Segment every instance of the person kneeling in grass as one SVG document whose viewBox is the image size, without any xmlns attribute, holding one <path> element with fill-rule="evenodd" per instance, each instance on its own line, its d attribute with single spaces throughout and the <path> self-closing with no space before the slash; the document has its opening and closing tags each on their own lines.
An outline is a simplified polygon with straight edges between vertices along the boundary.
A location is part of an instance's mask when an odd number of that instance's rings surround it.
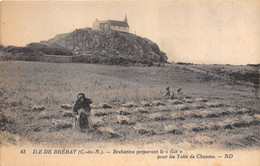
<svg viewBox="0 0 260 166">
<path fill-rule="evenodd" d="M 77 96 L 77 100 L 74 105 L 73 108 L 73 114 L 75 117 L 74 121 L 73 128 L 83 132 L 83 131 L 88 130 L 88 131 L 93 130 L 93 126 L 92 125 L 90 116 L 91 114 L 91 109 L 90 104 L 92 104 L 92 103 L 91 99 L 86 98 L 84 93 L 79 93 Z"/>
</svg>

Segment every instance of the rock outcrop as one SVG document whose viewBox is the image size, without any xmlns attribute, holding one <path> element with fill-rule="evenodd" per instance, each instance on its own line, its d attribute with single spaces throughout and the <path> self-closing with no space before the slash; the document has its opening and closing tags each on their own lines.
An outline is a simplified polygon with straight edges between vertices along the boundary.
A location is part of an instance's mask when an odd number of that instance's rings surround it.
<svg viewBox="0 0 260 166">
<path fill-rule="evenodd" d="M 167 62 L 167 57 L 165 53 L 160 50 L 157 44 L 148 39 L 137 36 L 133 34 L 129 33 L 120 32 L 112 30 L 106 31 L 96 31 L 89 28 L 83 29 L 78 29 L 70 33 L 65 34 L 57 35 L 53 38 L 47 41 L 43 41 L 39 43 L 32 43 L 27 45 L 27 47 L 32 48 L 58 48 L 59 50 L 63 49 L 63 52 L 70 52 L 74 55 L 73 62 L 99 63 L 110 64 L 119 64 L 123 65 L 133 63 L 142 63 L 147 64 L 156 62 L 157 63 L 161 63 Z"/>
</svg>

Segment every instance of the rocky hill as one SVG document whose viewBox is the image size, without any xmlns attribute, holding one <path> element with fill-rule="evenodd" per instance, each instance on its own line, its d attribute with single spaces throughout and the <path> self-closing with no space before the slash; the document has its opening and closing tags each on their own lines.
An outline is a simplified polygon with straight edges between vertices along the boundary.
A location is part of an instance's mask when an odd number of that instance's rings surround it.
<svg viewBox="0 0 260 166">
<path fill-rule="evenodd" d="M 48 52 L 53 52 L 54 48 L 57 48 L 57 53 L 65 53 L 61 55 L 69 55 L 73 54 L 74 56 L 72 59 L 73 62 L 98 63 L 109 64 L 114 64 L 125 65 L 135 63 L 147 64 L 156 63 L 167 62 L 167 57 L 165 53 L 160 50 L 157 44 L 148 39 L 140 37 L 130 33 L 125 33 L 112 30 L 110 31 L 96 31 L 89 28 L 83 29 L 78 29 L 70 33 L 63 34 L 57 35 L 53 38 L 47 41 L 43 41 L 39 43 L 31 43 L 26 46 L 27 47 L 34 50 L 41 50 L 45 54 L 51 54 Z M 54 54 L 56 54 L 54 50 Z"/>
</svg>

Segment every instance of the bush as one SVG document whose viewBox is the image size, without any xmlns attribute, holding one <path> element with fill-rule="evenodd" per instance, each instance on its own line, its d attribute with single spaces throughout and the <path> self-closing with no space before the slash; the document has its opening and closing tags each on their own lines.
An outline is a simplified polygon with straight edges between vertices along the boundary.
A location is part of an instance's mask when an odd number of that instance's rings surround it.
<svg viewBox="0 0 260 166">
<path fill-rule="evenodd" d="M 28 47 L 25 48 L 28 48 L 37 52 L 42 52 L 43 54 L 54 55 L 71 55 L 73 54 L 72 51 L 69 50 L 65 48 L 58 46 L 57 47 L 44 45 L 45 44 L 36 43 L 32 43 L 26 46 Z"/>
</svg>

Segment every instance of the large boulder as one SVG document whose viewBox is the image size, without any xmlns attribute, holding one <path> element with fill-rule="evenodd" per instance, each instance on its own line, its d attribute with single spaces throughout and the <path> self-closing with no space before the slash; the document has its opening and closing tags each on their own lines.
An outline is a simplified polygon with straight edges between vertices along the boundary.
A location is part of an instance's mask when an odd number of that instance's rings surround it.
<svg viewBox="0 0 260 166">
<path fill-rule="evenodd" d="M 136 63 L 140 63 L 144 64 L 151 65 L 155 63 L 167 62 L 167 57 L 165 53 L 160 50 L 157 44 L 148 39 L 140 37 L 130 33 L 126 33 L 112 30 L 106 31 L 96 31 L 90 28 L 78 29 L 70 33 L 65 34 L 57 35 L 53 38 L 47 41 L 43 41 L 39 43 L 33 43 L 26 45 L 34 50 L 39 50 L 44 53 L 55 54 L 76 55 L 72 60 L 74 62 L 98 63 L 109 64 L 124 65 Z"/>
</svg>

